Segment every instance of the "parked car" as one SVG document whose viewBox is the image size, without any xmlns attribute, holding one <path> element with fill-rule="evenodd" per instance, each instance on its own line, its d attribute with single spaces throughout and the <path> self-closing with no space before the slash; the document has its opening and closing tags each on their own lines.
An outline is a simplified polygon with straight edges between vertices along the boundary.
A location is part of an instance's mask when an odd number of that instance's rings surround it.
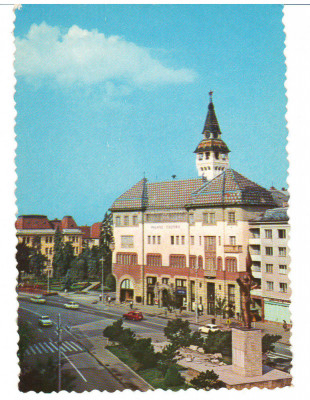
<svg viewBox="0 0 310 400">
<path fill-rule="evenodd" d="M 124 318 L 128 320 L 134 320 L 139 321 L 143 319 L 143 316 L 142 312 L 136 311 L 131 311 L 123 315 L 123 319 Z"/>
<path fill-rule="evenodd" d="M 201 333 L 208 334 L 210 332 L 215 332 L 220 330 L 220 329 L 217 325 L 213 324 L 208 324 L 204 326 L 200 326 L 198 329 L 199 332 Z"/>
<path fill-rule="evenodd" d="M 79 304 L 76 303 L 72 301 L 68 303 L 66 303 L 64 304 L 65 308 L 70 309 L 79 309 Z"/>
<path fill-rule="evenodd" d="M 31 297 L 31 302 L 38 303 L 42 303 L 40 304 L 46 303 L 46 299 L 43 296 L 39 295 L 37 296 Z"/>
<path fill-rule="evenodd" d="M 48 327 L 53 325 L 53 323 L 50 318 L 49 316 L 41 316 L 38 321 L 39 325 L 43 327 Z"/>
</svg>

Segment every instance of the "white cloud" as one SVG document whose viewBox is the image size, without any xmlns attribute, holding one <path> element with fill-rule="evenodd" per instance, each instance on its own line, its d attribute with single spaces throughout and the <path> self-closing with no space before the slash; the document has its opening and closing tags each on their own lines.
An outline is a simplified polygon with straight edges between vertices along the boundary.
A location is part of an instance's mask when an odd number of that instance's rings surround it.
<svg viewBox="0 0 310 400">
<path fill-rule="evenodd" d="M 96 30 L 84 30 L 75 25 L 63 34 L 58 27 L 51 27 L 44 22 L 39 25 L 33 24 L 25 38 L 16 38 L 16 54 L 15 67 L 17 76 L 23 76 L 34 83 L 43 80 L 53 80 L 64 86 L 80 85 L 103 84 L 112 93 L 118 88 L 130 90 L 135 87 L 140 87 L 167 84 L 191 83 L 195 78 L 195 72 L 184 68 L 176 69 L 165 66 L 157 59 L 152 57 L 148 49 L 137 45 L 118 36 L 112 36 L 108 37 Z"/>
</svg>

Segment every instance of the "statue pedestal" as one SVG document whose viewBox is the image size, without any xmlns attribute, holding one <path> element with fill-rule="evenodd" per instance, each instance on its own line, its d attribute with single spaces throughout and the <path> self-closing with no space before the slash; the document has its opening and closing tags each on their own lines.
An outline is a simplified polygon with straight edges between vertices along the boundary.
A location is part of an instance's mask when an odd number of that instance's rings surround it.
<svg viewBox="0 0 310 400">
<path fill-rule="evenodd" d="M 239 328 L 232 328 L 232 368 L 233 372 L 239 375 L 246 377 L 253 377 L 262 375 L 262 335 L 261 330 L 257 329 Z"/>
</svg>

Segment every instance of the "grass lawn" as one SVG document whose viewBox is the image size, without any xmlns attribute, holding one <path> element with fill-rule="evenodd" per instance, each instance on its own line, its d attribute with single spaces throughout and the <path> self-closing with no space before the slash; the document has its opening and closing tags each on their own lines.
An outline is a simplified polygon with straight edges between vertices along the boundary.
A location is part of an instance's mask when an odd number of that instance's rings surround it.
<svg viewBox="0 0 310 400">
<path fill-rule="evenodd" d="M 146 381 L 157 390 L 157 388 L 166 390 L 169 389 L 175 391 L 188 388 L 189 387 L 185 384 L 173 387 L 167 387 L 164 382 L 164 377 L 161 371 L 156 368 L 157 367 L 146 369 L 139 369 L 139 364 L 137 361 L 130 353 L 127 349 L 118 345 L 113 346 L 107 346 L 106 348 L 113 354 L 126 364 L 132 369 L 136 372 Z"/>
</svg>

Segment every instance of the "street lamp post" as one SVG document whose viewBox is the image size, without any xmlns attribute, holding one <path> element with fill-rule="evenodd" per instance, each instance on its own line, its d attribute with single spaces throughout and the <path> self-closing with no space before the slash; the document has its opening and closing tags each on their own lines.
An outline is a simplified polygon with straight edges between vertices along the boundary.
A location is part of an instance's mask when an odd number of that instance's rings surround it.
<svg viewBox="0 0 310 400">
<path fill-rule="evenodd" d="M 101 260 L 102 262 L 102 275 L 101 279 L 102 281 L 102 292 L 101 294 L 102 298 L 102 302 L 104 302 L 104 258 L 103 256 Z"/>
<path fill-rule="evenodd" d="M 198 323 L 198 266 L 196 266 L 195 271 L 196 271 L 196 275 L 195 290 L 195 309 L 196 313 L 195 311 L 196 317 L 196 323 Z"/>
<path fill-rule="evenodd" d="M 57 327 L 58 339 L 58 392 L 62 391 L 61 390 L 61 316 L 62 315 L 58 314 L 58 323 Z"/>
</svg>

